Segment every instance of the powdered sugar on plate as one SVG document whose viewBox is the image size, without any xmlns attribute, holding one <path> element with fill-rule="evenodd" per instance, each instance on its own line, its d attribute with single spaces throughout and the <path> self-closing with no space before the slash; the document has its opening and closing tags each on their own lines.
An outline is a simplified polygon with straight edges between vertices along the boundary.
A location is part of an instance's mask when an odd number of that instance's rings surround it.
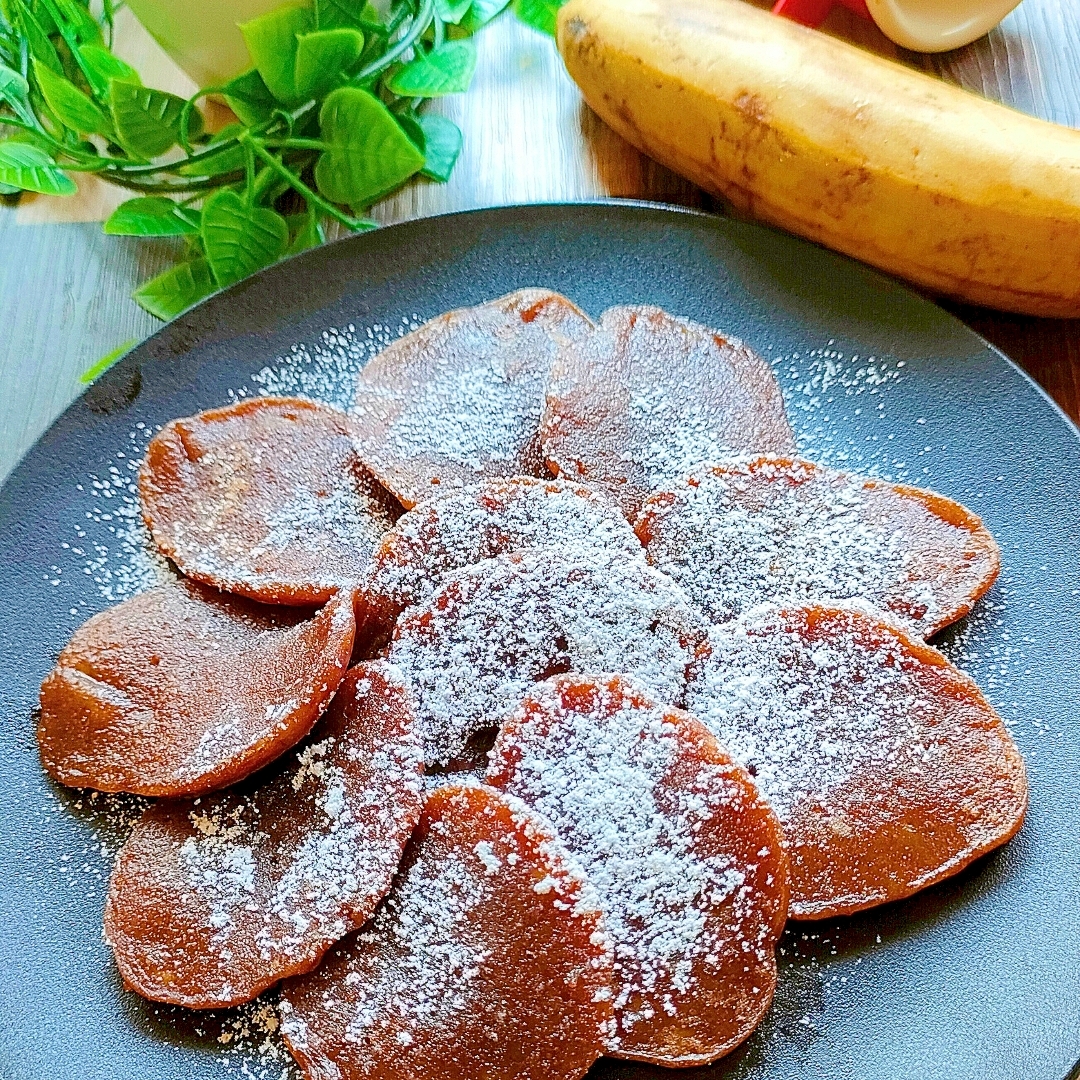
<svg viewBox="0 0 1080 1080">
<path fill-rule="evenodd" d="M 407 334 L 420 328 L 424 320 L 416 313 L 400 319 L 394 326 L 379 323 L 359 328 L 352 322 L 341 328 L 331 328 L 323 332 L 319 343 L 294 345 L 287 356 L 280 357 L 251 376 L 250 381 L 255 393 L 276 396 L 301 396 L 346 410 L 352 406 L 355 395 L 356 380 L 362 368 L 378 353 Z M 251 395 L 251 387 L 245 386 L 234 393 L 237 399 Z"/>
</svg>

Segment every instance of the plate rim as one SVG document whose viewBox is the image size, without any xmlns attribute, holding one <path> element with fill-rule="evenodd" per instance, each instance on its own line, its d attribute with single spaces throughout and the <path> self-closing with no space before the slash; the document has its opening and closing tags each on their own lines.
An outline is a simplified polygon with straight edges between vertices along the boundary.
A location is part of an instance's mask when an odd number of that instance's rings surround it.
<svg viewBox="0 0 1080 1080">
<path fill-rule="evenodd" d="M 916 288 L 904 280 L 820 243 L 746 216 L 651 200 L 605 197 L 577 200 L 549 200 L 467 208 L 407 219 L 373 229 L 342 236 L 327 243 L 287 257 L 202 299 L 140 341 L 97 378 L 88 383 L 53 419 L 16 461 L 0 485 L 3 494 L 30 457 L 64 417 L 97 388 L 107 387 L 134 364 L 142 364 L 141 352 L 165 333 L 174 332 L 212 306 L 225 305 L 265 277 L 301 260 L 317 258 L 321 252 L 345 244 L 361 247 L 373 237 L 421 227 L 444 220 L 485 216 L 498 217 L 540 209 L 553 210 L 612 209 L 626 212 L 643 211 L 683 218 L 697 218 L 703 223 L 726 222 L 767 232 L 795 243 L 815 248 L 847 262 L 892 288 L 899 288 L 920 302 L 927 304 L 956 325 L 994 356 L 1006 362 L 1064 423 L 1072 436 L 1080 442 L 1080 422 L 1074 420 L 1036 379 L 999 347 L 990 342 L 960 317 L 942 306 L 935 297 Z"/>
<path fill-rule="evenodd" d="M 181 329 L 210 307 L 227 306 L 253 284 L 299 260 L 319 258 L 321 252 L 345 243 L 361 248 L 377 236 L 429 227 L 444 220 L 490 217 L 496 219 L 537 210 L 613 210 L 630 217 L 640 211 L 683 219 L 698 219 L 704 226 L 725 222 L 779 236 L 786 241 L 815 248 L 855 266 L 869 277 L 884 283 L 890 291 L 899 288 L 917 301 L 928 305 L 985 350 L 1011 367 L 1063 423 L 1071 437 L 1080 442 L 1080 426 L 1038 381 L 1005 352 L 985 338 L 959 316 L 942 306 L 936 298 L 877 268 L 813 240 L 801 237 L 769 224 L 745 216 L 650 200 L 605 197 L 599 198 L 511 203 L 455 210 L 403 220 L 368 231 L 346 235 L 312 249 L 290 256 L 200 300 L 175 318 L 154 329 L 61 409 L 27 449 L 19 456 L 0 485 L 0 510 L 4 496 L 11 496 L 15 480 L 25 471 L 31 458 L 37 457 L 42 445 L 73 410 L 86 404 L 87 397 L 97 388 L 119 381 L 131 367 L 155 358 L 142 356 L 147 347 L 164 335 Z M 199 346 L 201 335 L 193 335 L 189 348 L 174 356 L 173 362 L 182 363 L 188 351 Z M 1080 1058 L 1062 1079 L 1080 1080 Z"/>
</svg>

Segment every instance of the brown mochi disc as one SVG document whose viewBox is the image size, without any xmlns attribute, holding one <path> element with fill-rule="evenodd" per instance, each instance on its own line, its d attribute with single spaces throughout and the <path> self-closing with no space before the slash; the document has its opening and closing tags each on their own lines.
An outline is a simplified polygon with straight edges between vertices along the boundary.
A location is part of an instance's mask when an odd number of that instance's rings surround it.
<svg viewBox="0 0 1080 1080">
<path fill-rule="evenodd" d="M 667 487 L 701 462 L 747 452 L 790 452 L 795 445 L 779 386 L 768 363 L 741 341 L 654 307 L 626 306 L 606 310 L 597 330 L 561 350 L 552 370 L 539 431 L 545 459 L 555 475 L 603 487 L 616 499 L 629 519 L 634 520 L 647 494 Z"/>
<path fill-rule="evenodd" d="M 158 547 L 189 577 L 265 603 L 319 605 L 360 578 L 379 539 L 400 515 L 401 507 L 375 480 L 356 453 L 347 416 L 337 410 L 300 399 L 260 397 L 169 422 L 151 441 L 138 479 L 143 515 Z"/>
<path fill-rule="evenodd" d="M 416 694 L 428 765 L 460 767 L 474 760 L 479 740 L 499 724 L 534 683 L 557 673 L 585 670 L 617 670 L 627 673 L 663 702 L 680 703 L 685 689 L 686 671 L 707 628 L 688 603 L 680 589 L 638 557 L 604 553 L 584 545 L 561 550 L 540 548 L 495 557 L 448 576 L 427 603 L 409 609 L 398 619 L 388 656 L 402 670 Z"/>
<path fill-rule="evenodd" d="M 831 918 L 900 899 L 948 877 L 1013 836 L 1021 828 L 1028 800 L 1024 762 L 1006 727 L 974 683 L 941 654 L 871 611 L 810 606 L 760 607 L 711 632 L 687 689 L 688 707 L 749 770 L 779 816 L 788 845 L 791 875 L 791 917 L 801 919 Z"/>
<path fill-rule="evenodd" d="M 310 971 L 334 942 L 366 922 L 390 887 L 406 843 L 420 816 L 422 752 L 409 695 L 394 669 L 380 662 L 351 668 L 311 739 L 268 781 L 189 802 L 162 801 L 147 809 L 120 851 L 111 878 L 104 919 L 105 933 L 126 986 L 147 998 L 194 1008 L 228 1007 L 249 1000 L 284 977 Z"/>
<path fill-rule="evenodd" d="M 264 766 L 304 737 L 328 704 L 347 667 L 355 635 L 351 597 L 334 598 L 316 615 L 297 609 L 268 607 L 180 580 L 148 591 L 96 615 L 76 631 L 41 688 L 38 742 L 44 768 L 65 785 L 167 797 L 197 796 L 236 782 Z"/>
<path fill-rule="evenodd" d="M 482 305 L 446 312 L 388 347 L 368 363 L 359 376 L 353 415 L 360 454 L 378 478 L 408 509 L 432 493 L 432 487 L 471 482 L 494 476 L 546 475 L 537 432 L 549 370 L 557 349 L 591 331 L 591 320 L 565 297 L 545 289 L 524 289 Z"/>
<path fill-rule="evenodd" d="M 935 493 L 819 466 L 803 460 L 764 457 L 700 466 L 668 490 L 649 496 L 635 527 L 651 563 L 676 580 L 711 619 L 721 623 L 762 602 L 783 599 L 809 603 L 862 599 L 909 625 L 927 638 L 969 612 L 996 580 L 1001 564 L 998 546 L 979 518 L 961 505 Z"/>
<path fill-rule="evenodd" d="M 548 826 L 519 801 L 482 787 L 444 787 L 430 795 L 397 881 L 372 923 L 331 951 L 317 971 L 284 984 L 281 1005 L 283 1036 L 308 1080 L 575 1080 L 600 1056 L 611 1017 L 611 958 L 601 919 L 580 876 Z"/>
<path fill-rule="evenodd" d="M 619 675 L 563 675 L 536 686 L 504 724 L 491 755 L 485 782 L 520 798 L 551 823 L 595 891 L 614 950 L 614 1029 L 605 1047 L 606 1054 L 672 1066 L 704 1065 L 727 1053 L 748 1037 L 768 1010 L 776 984 L 775 946 L 785 923 L 788 896 L 787 861 L 779 822 L 745 770 L 725 753 L 713 736 L 690 714 L 661 705 Z"/>
<path fill-rule="evenodd" d="M 592 546 L 602 551 L 640 556 L 643 548 L 617 506 L 605 495 L 578 484 L 524 477 L 496 478 L 428 498 L 403 516 L 381 541 L 357 597 L 358 622 L 388 628 L 404 608 L 427 601 L 447 574 L 503 553 L 537 547 L 559 548 Z"/>
</svg>

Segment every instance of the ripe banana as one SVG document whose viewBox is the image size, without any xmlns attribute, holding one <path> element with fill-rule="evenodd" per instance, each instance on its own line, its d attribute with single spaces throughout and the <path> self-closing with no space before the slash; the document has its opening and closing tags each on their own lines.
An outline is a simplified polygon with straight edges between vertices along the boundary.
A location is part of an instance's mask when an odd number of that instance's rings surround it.
<svg viewBox="0 0 1080 1080">
<path fill-rule="evenodd" d="M 737 0 L 571 0 L 559 11 L 558 44 L 567 68 L 593 110 L 632 144 L 745 212 L 858 258 L 937 293 L 1009 311 L 1045 316 L 1080 317 L 1080 132 L 1038 120 Z"/>
</svg>

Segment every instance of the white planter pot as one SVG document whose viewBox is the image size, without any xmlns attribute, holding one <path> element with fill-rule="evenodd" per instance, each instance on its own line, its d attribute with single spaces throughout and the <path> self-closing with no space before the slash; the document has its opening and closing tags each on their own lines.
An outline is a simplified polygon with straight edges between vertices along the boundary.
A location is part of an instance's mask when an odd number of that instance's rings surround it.
<svg viewBox="0 0 1080 1080">
<path fill-rule="evenodd" d="M 219 85 L 253 66 L 237 25 L 283 5 L 281 0 L 128 0 L 128 6 L 143 25 L 179 66 L 201 87 Z"/>
</svg>

